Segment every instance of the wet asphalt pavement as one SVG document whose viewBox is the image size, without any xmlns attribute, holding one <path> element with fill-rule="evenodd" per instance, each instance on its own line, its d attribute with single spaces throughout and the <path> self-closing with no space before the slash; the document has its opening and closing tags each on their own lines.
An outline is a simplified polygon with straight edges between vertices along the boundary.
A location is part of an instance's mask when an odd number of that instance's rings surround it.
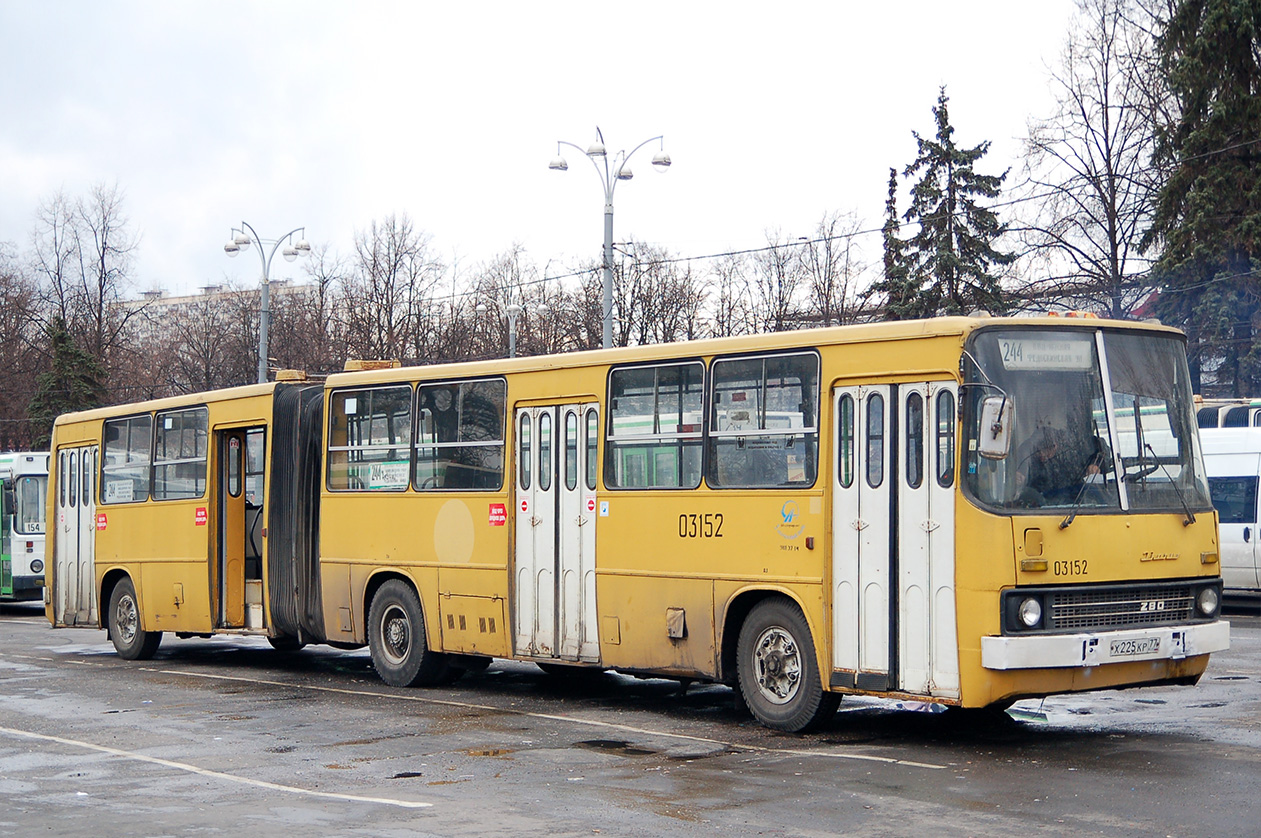
<svg viewBox="0 0 1261 838">
<path fill-rule="evenodd" d="M 595 677 L 549 677 L 530 664 L 502 662 L 444 688 L 412 690 L 389 688 L 376 678 L 366 652 L 313 647 L 286 655 L 255 639 L 165 640 L 154 661 L 131 663 L 117 658 L 103 631 L 51 629 L 35 606 L 0 607 L 0 835 L 570 836 L 771 835 L 1055 835 L 1164 836 L 1261 834 L 1261 618 L 1255 605 L 1232 616 L 1232 650 L 1216 656 L 1199 687 L 1110 692 L 1019 703 L 1007 716 L 930 711 L 889 701 L 847 699 L 832 723 L 801 737 L 767 731 L 752 721 L 727 687 L 637 679 L 613 673 Z"/>
</svg>

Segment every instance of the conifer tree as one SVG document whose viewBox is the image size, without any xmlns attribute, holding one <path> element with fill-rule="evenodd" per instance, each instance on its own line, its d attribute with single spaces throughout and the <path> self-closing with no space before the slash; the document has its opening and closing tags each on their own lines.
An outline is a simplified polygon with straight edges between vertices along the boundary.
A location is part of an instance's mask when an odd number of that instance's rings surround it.
<svg viewBox="0 0 1261 838">
<path fill-rule="evenodd" d="M 978 201 L 997 198 L 1006 175 L 985 175 L 976 171 L 975 164 L 989 151 L 989 141 L 968 149 L 956 146 L 948 114 L 948 97 L 943 86 L 933 112 L 936 123 L 936 138 L 926 139 L 914 132 L 918 148 L 917 158 L 902 172 L 905 178 L 919 177 L 911 189 L 911 203 L 903 219 L 919 225 L 916 234 L 906 241 L 908 286 L 917 290 L 924 311 L 929 314 L 962 314 L 974 309 L 1003 314 L 1007 306 L 998 278 L 991 273 L 991 266 L 1009 264 L 1014 256 L 995 249 L 994 243 L 1006 230 L 1006 225 L 999 222 L 996 214 Z"/>
<path fill-rule="evenodd" d="M 888 195 L 885 208 L 885 221 L 882 228 L 883 248 L 883 279 L 873 282 L 868 293 L 882 293 L 886 295 L 885 320 L 903 320 L 932 315 L 925 307 L 925 299 L 919 286 L 911 282 L 907 265 L 906 244 L 900 237 L 900 223 L 897 207 L 897 171 L 890 167 L 889 174 Z"/>
<path fill-rule="evenodd" d="M 1164 320 L 1185 329 L 1189 335 L 1192 372 L 1199 392 L 1200 378 L 1213 395 L 1252 396 L 1261 392 L 1261 185 L 1261 0 L 1181 0 L 1173 11 L 1159 41 L 1162 71 L 1178 106 L 1178 117 L 1159 132 L 1158 155 L 1169 175 L 1155 201 L 1152 226 L 1144 243 L 1162 246 L 1154 274 L 1163 287 L 1157 311 Z"/>
<path fill-rule="evenodd" d="M 100 406 L 105 403 L 104 371 L 99 361 L 76 344 L 65 323 L 61 318 L 54 318 L 47 331 L 51 352 L 51 363 L 49 369 L 38 376 L 36 392 L 28 408 L 28 415 L 34 427 L 35 448 L 46 448 L 50 441 L 53 422 L 62 413 Z"/>
</svg>

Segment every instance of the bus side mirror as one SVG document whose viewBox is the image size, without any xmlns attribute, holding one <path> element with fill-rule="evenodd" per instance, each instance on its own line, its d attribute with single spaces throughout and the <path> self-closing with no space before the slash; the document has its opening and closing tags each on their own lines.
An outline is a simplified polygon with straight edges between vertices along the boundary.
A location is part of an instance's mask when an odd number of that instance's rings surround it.
<svg viewBox="0 0 1261 838">
<path fill-rule="evenodd" d="M 979 452 L 981 456 L 992 459 L 1005 459 L 1010 452 L 1013 405 L 1008 396 L 986 396 L 981 403 L 979 436 Z"/>
<path fill-rule="evenodd" d="M 15 492 L 13 487 L 6 483 L 3 489 L 3 508 L 6 514 L 11 514 L 14 512 L 16 505 Z"/>
</svg>

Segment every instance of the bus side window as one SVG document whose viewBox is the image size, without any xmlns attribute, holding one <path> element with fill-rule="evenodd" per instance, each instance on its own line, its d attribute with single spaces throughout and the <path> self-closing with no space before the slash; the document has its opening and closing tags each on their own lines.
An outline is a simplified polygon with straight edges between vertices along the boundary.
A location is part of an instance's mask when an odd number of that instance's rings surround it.
<svg viewBox="0 0 1261 838">
<path fill-rule="evenodd" d="M 531 422 L 529 413 L 523 411 L 520 416 L 519 426 L 519 467 L 520 471 L 519 478 L 519 489 L 528 490 L 531 486 Z"/>
<path fill-rule="evenodd" d="M 953 393 L 949 391 L 940 391 L 935 399 L 936 407 L 936 477 L 939 487 L 948 488 L 953 484 L 955 453 L 955 401 Z"/>
<path fill-rule="evenodd" d="M 849 488 L 853 485 L 855 431 L 854 422 L 854 399 L 848 394 L 843 394 L 839 400 L 838 415 L 838 459 L 837 472 L 840 485 L 844 488 Z"/>
<path fill-rule="evenodd" d="M 872 488 L 877 488 L 882 485 L 884 476 L 883 469 L 885 427 L 884 418 L 884 400 L 881 393 L 872 393 L 867 400 L 867 455 L 866 482 Z"/>
<path fill-rule="evenodd" d="M 922 485 L 924 466 L 924 407 L 922 395 L 916 391 L 908 395 L 906 406 L 906 480 L 909 487 L 915 489 Z"/>
<path fill-rule="evenodd" d="M 597 477 L 598 442 L 599 433 L 596 409 L 589 409 L 586 414 L 586 426 L 585 430 L 586 438 L 586 488 L 593 491 L 596 489 Z"/>
<path fill-rule="evenodd" d="M 69 505 L 72 509 L 77 506 L 78 470 L 78 462 L 76 452 L 71 452 L 69 459 L 69 470 L 70 472 L 68 481 L 69 487 Z"/>
</svg>

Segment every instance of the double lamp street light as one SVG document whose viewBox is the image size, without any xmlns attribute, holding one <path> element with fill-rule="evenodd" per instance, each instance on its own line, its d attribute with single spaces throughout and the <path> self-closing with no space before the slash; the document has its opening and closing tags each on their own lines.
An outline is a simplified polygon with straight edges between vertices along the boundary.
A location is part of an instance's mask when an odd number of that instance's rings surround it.
<svg viewBox="0 0 1261 838">
<path fill-rule="evenodd" d="M 229 257 L 236 257 L 240 252 L 250 249 L 251 244 L 257 245 L 262 269 L 259 320 L 258 383 L 266 383 L 268 379 L 269 329 L 270 314 L 269 295 L 269 273 L 272 259 L 282 244 L 286 245 L 281 252 L 286 261 L 293 262 L 300 256 L 304 257 L 310 254 L 311 246 L 303 236 L 294 241 L 295 234 L 304 233 L 304 227 L 296 228 L 278 239 L 274 240 L 263 240 L 248 223 L 242 221 L 241 228 L 232 228 L 232 238 L 223 247 Z M 264 255 L 264 244 L 272 244 L 269 254 Z"/>
<path fill-rule="evenodd" d="M 549 165 L 549 170 L 568 171 L 567 161 L 560 154 L 560 146 L 569 146 L 586 155 L 592 162 L 600 179 L 605 194 L 604 221 L 602 327 L 602 348 L 611 348 L 613 344 L 612 319 L 613 279 L 612 272 L 613 250 L 613 196 L 618 181 L 629 180 L 634 176 L 628 164 L 635 153 L 649 143 L 660 142 L 659 150 L 652 159 L 654 169 L 663 173 L 671 164 L 670 156 L 663 151 L 663 136 L 653 137 L 641 143 L 629 152 L 619 151 L 611 160 L 606 150 L 602 133 L 597 126 L 597 140 L 584 150 L 574 143 L 558 140 L 558 155 Z"/>
</svg>

